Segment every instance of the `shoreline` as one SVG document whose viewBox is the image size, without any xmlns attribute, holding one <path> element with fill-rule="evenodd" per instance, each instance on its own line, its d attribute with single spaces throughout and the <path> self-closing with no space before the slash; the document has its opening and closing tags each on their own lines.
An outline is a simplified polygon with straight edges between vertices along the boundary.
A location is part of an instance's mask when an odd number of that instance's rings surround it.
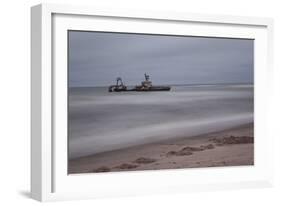
<svg viewBox="0 0 281 206">
<path fill-rule="evenodd" d="M 229 166 L 250 165 L 254 165 L 254 144 L 253 123 L 249 123 L 221 131 L 214 132 L 186 138 L 182 137 L 170 140 L 166 140 L 159 142 L 140 145 L 92 155 L 69 160 L 68 165 L 68 174 L 74 174 L 84 173 L 107 172 L 128 171 L 151 170 L 166 169 L 189 168 L 211 167 L 220 166 Z"/>
</svg>

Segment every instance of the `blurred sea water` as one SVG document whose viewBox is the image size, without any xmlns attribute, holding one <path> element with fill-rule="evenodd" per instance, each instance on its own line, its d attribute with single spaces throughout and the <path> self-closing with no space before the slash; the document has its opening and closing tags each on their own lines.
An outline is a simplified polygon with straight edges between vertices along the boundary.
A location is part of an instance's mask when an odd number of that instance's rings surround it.
<svg viewBox="0 0 281 206">
<path fill-rule="evenodd" d="M 253 122 L 254 96 L 253 85 L 192 85 L 172 86 L 172 90 L 167 92 L 129 92 L 109 93 L 106 87 L 83 87 L 69 88 L 69 109 L 68 118 L 69 158 L 71 159 L 79 157 L 141 144 L 160 141 L 167 139 L 183 137 L 190 137 L 196 135 L 223 130 L 232 127 L 248 123 Z"/>
</svg>

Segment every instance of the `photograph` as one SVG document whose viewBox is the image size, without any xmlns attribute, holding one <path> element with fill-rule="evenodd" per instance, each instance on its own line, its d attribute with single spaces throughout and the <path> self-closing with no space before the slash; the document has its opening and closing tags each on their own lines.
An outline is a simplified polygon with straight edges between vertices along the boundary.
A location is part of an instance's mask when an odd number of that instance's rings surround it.
<svg viewBox="0 0 281 206">
<path fill-rule="evenodd" d="M 68 30 L 67 38 L 68 92 L 67 108 L 68 174 L 120 172 L 177 169 L 240 166 L 254 166 L 254 39 L 162 34 L 132 33 L 97 31 Z"/>
</svg>

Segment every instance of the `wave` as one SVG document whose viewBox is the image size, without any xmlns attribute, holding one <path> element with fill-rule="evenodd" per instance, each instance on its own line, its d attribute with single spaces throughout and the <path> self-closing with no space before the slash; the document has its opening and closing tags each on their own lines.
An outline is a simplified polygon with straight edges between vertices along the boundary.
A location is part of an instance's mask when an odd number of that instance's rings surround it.
<svg viewBox="0 0 281 206">
<path fill-rule="evenodd" d="M 253 113 L 246 113 L 244 114 L 238 114 L 227 117 L 211 118 L 202 120 L 190 121 L 172 122 L 161 124 L 157 124 L 149 126 L 140 126 L 136 128 L 116 132 L 115 130 L 110 131 L 105 134 L 94 136 L 88 136 L 85 138 L 77 138 L 71 141 L 69 145 L 69 152 L 70 158 L 75 158 L 85 156 L 102 152 L 114 150 L 147 143 L 151 143 L 168 139 L 183 137 L 190 137 L 198 135 L 222 130 L 236 126 L 240 124 L 244 124 L 253 122 Z"/>
<path fill-rule="evenodd" d="M 232 87 L 228 85 L 224 86 L 208 87 L 178 87 L 176 91 L 168 92 L 138 93 L 134 92 L 130 93 L 109 93 L 102 88 L 80 88 L 70 93 L 69 110 L 69 157 L 70 159 L 123 148 L 136 145 L 160 141 L 167 139 L 182 137 L 190 137 L 196 135 L 223 130 L 229 128 L 243 124 L 253 122 L 253 87 L 249 86 L 237 85 Z"/>
</svg>

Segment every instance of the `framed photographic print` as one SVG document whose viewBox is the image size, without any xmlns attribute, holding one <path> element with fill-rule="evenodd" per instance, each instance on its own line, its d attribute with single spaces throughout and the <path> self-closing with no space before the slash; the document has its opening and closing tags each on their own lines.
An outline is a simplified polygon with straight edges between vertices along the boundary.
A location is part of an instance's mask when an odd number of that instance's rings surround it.
<svg viewBox="0 0 281 206">
<path fill-rule="evenodd" d="M 268 110 L 270 103 L 272 56 L 272 20 L 267 18 L 200 15 L 180 13 L 114 10 L 107 9 L 47 4 L 32 7 L 32 152 L 31 156 L 32 168 L 31 194 L 33 198 L 42 201 L 117 196 L 121 195 L 197 191 L 220 189 L 270 186 L 272 182 L 272 137 L 268 129 Z"/>
</svg>

